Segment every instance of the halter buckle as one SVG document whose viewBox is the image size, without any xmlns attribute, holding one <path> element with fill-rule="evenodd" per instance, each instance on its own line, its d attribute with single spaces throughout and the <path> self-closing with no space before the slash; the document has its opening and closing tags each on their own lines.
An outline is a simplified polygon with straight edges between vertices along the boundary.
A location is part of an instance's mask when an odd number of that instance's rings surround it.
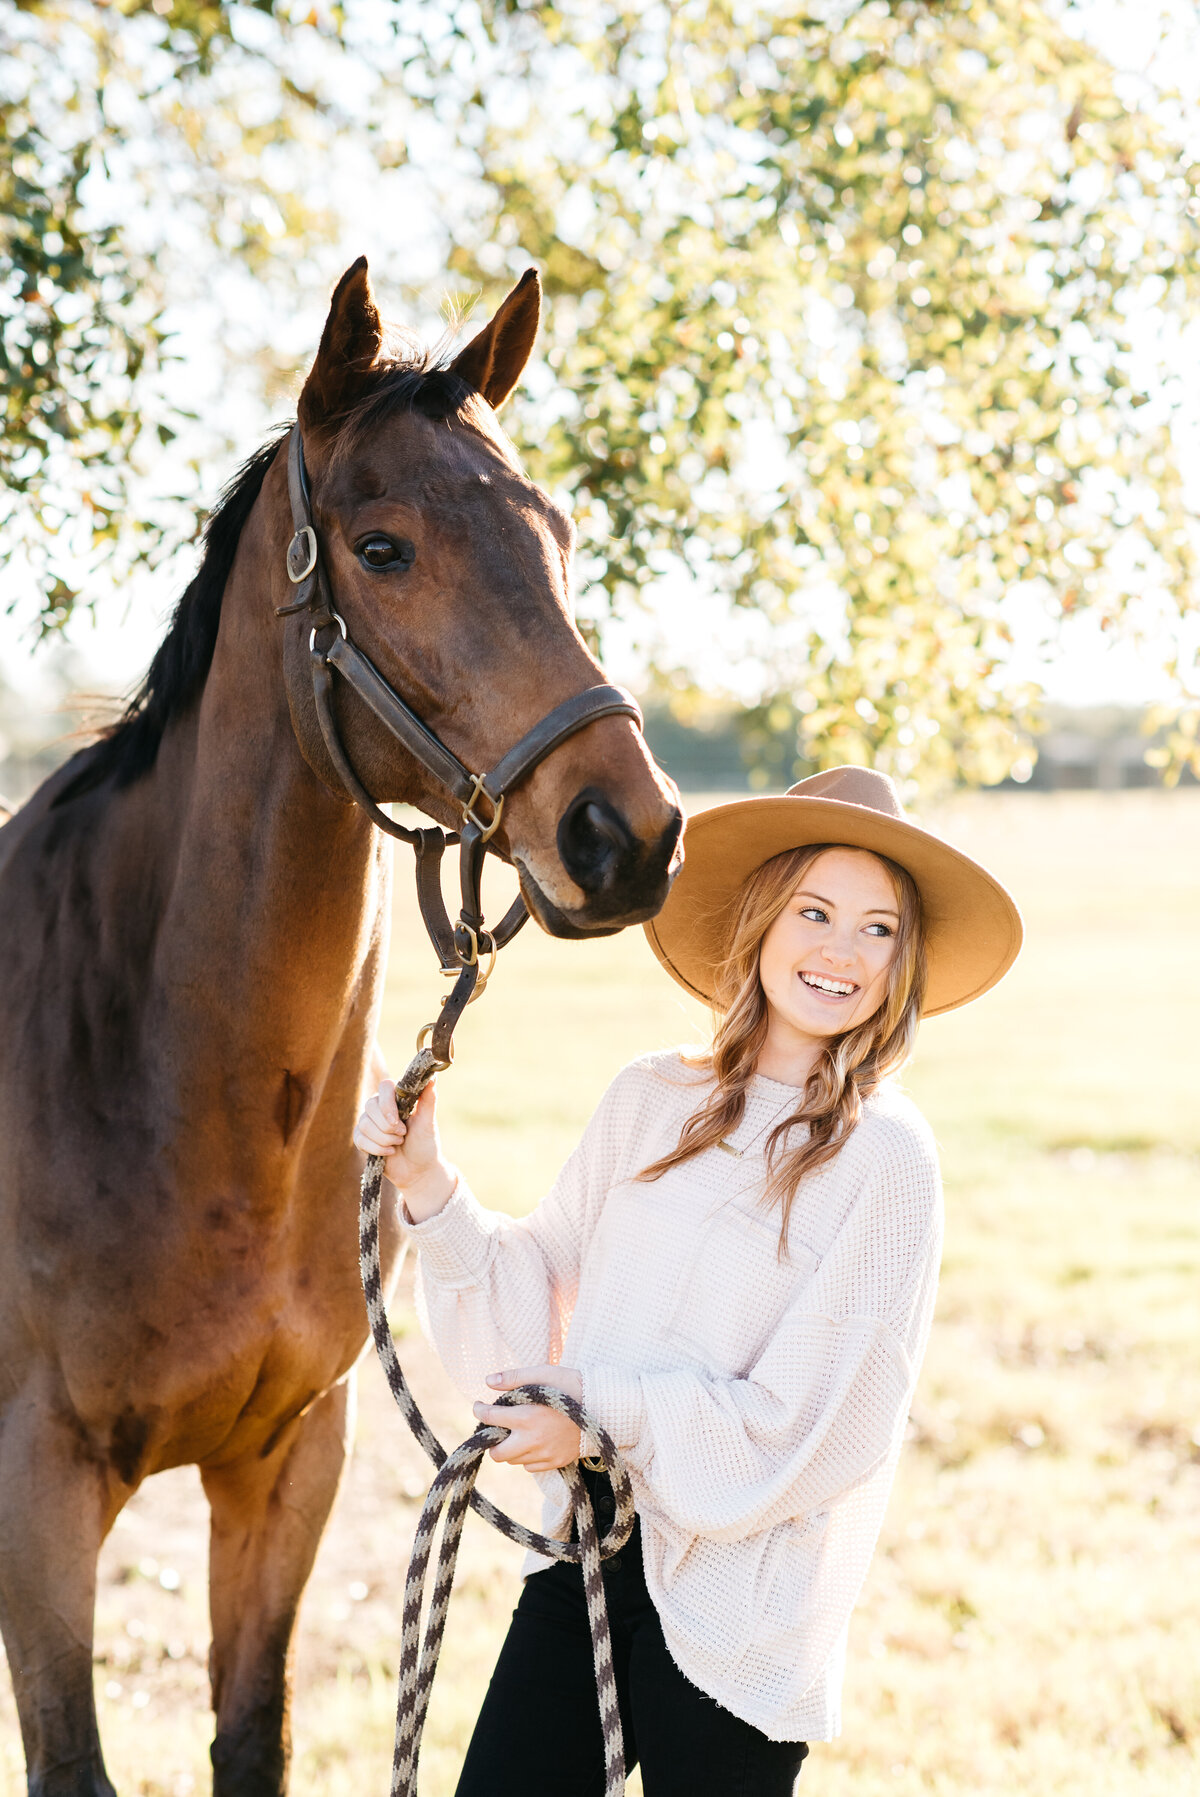
<svg viewBox="0 0 1200 1797">
<path fill-rule="evenodd" d="M 304 525 L 297 530 L 290 542 L 286 554 L 286 569 L 288 577 L 292 584 L 297 585 L 307 579 L 317 565 L 318 547 L 315 529 L 310 525 Z"/>
<path fill-rule="evenodd" d="M 487 972 L 481 976 L 481 984 L 485 983 L 494 969 L 498 948 L 491 931 L 482 927 L 477 931 L 461 918 L 455 927 L 456 938 L 460 930 L 469 940 L 471 951 L 467 954 L 460 954 L 461 965 L 468 967 L 478 965 L 481 951 L 489 957 Z"/>
<path fill-rule="evenodd" d="M 505 803 L 505 795 L 501 794 L 497 799 L 486 788 L 486 775 L 475 775 L 473 789 L 463 807 L 465 821 L 472 823 L 479 832 L 481 843 L 487 843 L 496 831 L 500 823 Z M 493 815 L 489 823 L 485 826 L 475 813 L 474 808 L 482 795 L 493 805 Z"/>
</svg>

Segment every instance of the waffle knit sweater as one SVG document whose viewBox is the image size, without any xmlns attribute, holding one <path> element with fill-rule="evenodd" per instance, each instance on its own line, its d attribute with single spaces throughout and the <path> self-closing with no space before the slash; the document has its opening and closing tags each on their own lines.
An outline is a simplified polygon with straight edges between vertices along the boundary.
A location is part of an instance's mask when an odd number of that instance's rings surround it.
<svg viewBox="0 0 1200 1797">
<path fill-rule="evenodd" d="M 867 1101 L 862 1120 L 834 1161 L 802 1182 L 793 1207 L 787 1259 L 777 1257 L 779 1211 L 762 1209 L 765 1145 L 773 1124 L 796 1105 L 795 1089 L 756 1075 L 734 1140 L 742 1159 L 714 1148 L 646 1184 L 634 1175 L 670 1147 L 709 1089 L 711 1079 L 669 1052 L 633 1061 L 615 1079 L 547 1197 L 522 1220 L 482 1208 L 462 1181 L 439 1214 L 409 1230 L 419 1249 L 418 1300 L 423 1322 L 452 1378 L 468 1396 L 482 1396 L 489 1371 L 555 1362 L 581 1369 L 585 1406 L 613 1436 L 629 1467 L 642 1530 L 646 1579 L 672 1656 L 690 1682 L 774 1740 L 830 1739 L 840 1732 L 840 1694 L 848 1624 L 878 1537 L 932 1316 L 941 1249 L 941 1184 L 932 1133 L 910 1100 L 889 1086 Z M 571 1523 L 562 1479 L 542 1476 L 544 1532 L 563 1537 Z M 549 1563 L 529 1555 L 526 1574 Z"/>
</svg>

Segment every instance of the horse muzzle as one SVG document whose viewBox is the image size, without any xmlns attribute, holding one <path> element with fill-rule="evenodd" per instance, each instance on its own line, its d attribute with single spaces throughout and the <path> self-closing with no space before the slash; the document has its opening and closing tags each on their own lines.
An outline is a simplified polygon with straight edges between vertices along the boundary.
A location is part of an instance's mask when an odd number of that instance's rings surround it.
<svg viewBox="0 0 1200 1797">
<path fill-rule="evenodd" d="M 546 932 L 561 939 L 610 934 L 651 919 L 661 909 L 683 860 L 682 838 L 683 816 L 678 807 L 671 807 L 667 823 L 658 836 L 650 841 L 639 840 L 613 802 L 596 788 L 584 788 L 564 811 L 556 837 L 561 864 L 573 887 L 582 895 L 582 904 L 564 904 L 562 893 L 552 896 L 520 853 L 514 855 L 523 897 L 532 915 Z"/>
</svg>

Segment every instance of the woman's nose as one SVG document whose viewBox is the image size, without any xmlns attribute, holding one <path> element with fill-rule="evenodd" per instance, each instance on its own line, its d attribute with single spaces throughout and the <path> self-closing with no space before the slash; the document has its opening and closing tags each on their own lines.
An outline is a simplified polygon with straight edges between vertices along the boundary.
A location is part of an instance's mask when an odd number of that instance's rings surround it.
<svg viewBox="0 0 1200 1797">
<path fill-rule="evenodd" d="M 847 942 L 829 941 L 824 945 L 823 954 L 830 964 L 844 967 L 852 964 L 855 958 L 854 943 Z"/>
</svg>

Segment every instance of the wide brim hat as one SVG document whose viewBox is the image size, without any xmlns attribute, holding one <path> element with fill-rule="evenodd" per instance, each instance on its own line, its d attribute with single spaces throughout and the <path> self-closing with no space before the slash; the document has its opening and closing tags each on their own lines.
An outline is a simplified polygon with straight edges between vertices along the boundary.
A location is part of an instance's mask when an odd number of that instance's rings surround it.
<svg viewBox="0 0 1200 1797">
<path fill-rule="evenodd" d="M 660 913 L 643 927 L 656 956 L 672 977 L 692 995 L 714 1003 L 715 969 L 725 957 L 737 896 L 748 875 L 771 858 L 797 847 L 819 844 L 861 848 L 887 857 L 909 871 L 920 893 L 930 970 L 922 1015 L 933 1015 L 966 1004 L 991 988 L 1011 966 L 1022 943 L 1023 926 L 1016 904 L 1000 882 L 968 856 L 907 818 L 891 779 L 876 770 L 847 766 L 830 769 L 797 783 L 784 795 L 745 799 L 713 807 L 690 818 L 685 829 L 685 862 Z"/>
</svg>

